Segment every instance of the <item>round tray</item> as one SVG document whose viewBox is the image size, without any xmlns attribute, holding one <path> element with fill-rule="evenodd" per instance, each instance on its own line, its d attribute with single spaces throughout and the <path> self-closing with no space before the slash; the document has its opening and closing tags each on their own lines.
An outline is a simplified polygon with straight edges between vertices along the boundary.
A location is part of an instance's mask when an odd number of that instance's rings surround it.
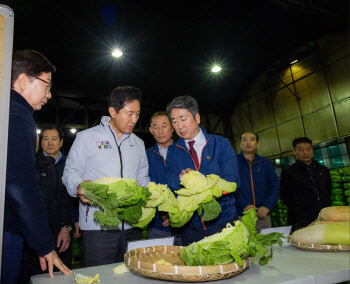
<svg viewBox="0 0 350 284">
<path fill-rule="evenodd" d="M 314 244 L 297 242 L 297 243 L 291 241 L 291 236 L 288 236 L 288 240 L 291 245 L 297 248 L 310 251 L 319 251 L 326 252 L 345 251 L 350 251 L 350 246 L 344 245 L 326 245 Z"/>
<path fill-rule="evenodd" d="M 181 260 L 177 252 L 183 247 L 179 246 L 155 246 L 153 247 L 139 248 L 127 252 L 124 256 L 125 263 L 129 268 L 132 271 L 144 276 L 149 277 L 166 280 L 186 282 L 201 282 L 219 280 L 233 277 L 245 271 L 249 266 L 249 258 L 243 259 L 243 266 L 239 267 L 237 263 L 232 263 L 220 265 L 206 266 L 186 266 Z M 155 264 L 158 260 L 163 260 L 172 264 L 173 265 L 167 265 Z"/>
</svg>

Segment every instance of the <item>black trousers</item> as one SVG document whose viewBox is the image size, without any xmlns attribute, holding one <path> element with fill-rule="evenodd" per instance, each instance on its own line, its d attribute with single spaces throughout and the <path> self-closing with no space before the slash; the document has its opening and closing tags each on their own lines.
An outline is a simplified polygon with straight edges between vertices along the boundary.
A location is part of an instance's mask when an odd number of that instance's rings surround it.
<svg viewBox="0 0 350 284">
<path fill-rule="evenodd" d="M 122 262 L 124 261 L 124 255 L 126 251 L 128 241 L 141 240 L 142 238 L 142 230 L 137 228 L 133 228 L 126 230 L 87 230 L 83 231 L 83 237 L 84 259 L 85 267 L 95 266 L 113 263 Z"/>
<path fill-rule="evenodd" d="M 182 235 L 182 244 L 183 246 L 187 246 L 194 242 L 201 240 L 205 237 L 207 237 L 213 235 L 213 234 L 221 232 L 223 228 L 225 228 L 227 223 L 234 225 L 234 221 L 238 220 L 237 216 L 234 218 L 230 219 L 226 222 L 220 224 L 214 227 L 204 230 L 204 228 L 202 227 L 198 227 L 190 223 L 185 226 Z"/>
</svg>

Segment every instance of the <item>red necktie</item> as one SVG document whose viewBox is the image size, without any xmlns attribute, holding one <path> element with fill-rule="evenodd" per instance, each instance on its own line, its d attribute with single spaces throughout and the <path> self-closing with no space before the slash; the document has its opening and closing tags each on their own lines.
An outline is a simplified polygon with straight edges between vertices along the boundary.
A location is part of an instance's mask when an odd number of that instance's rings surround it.
<svg viewBox="0 0 350 284">
<path fill-rule="evenodd" d="M 189 141 L 188 143 L 190 148 L 190 153 L 194 161 L 196 169 L 197 171 L 199 168 L 199 163 L 197 154 L 193 146 L 194 142 L 195 143 L 194 139 L 193 141 Z"/>
</svg>

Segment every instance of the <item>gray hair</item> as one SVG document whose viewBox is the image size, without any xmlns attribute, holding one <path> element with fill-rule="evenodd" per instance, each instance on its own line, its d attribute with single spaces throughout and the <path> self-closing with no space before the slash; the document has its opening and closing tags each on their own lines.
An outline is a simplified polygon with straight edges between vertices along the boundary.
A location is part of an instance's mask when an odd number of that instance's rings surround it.
<svg viewBox="0 0 350 284">
<path fill-rule="evenodd" d="M 199 113 L 199 109 L 197 101 L 192 97 L 190 96 L 179 96 L 174 99 L 168 104 L 166 108 L 166 112 L 167 112 L 170 118 L 171 114 L 171 110 L 174 108 L 186 109 L 192 114 L 194 118 L 197 113 Z"/>
</svg>

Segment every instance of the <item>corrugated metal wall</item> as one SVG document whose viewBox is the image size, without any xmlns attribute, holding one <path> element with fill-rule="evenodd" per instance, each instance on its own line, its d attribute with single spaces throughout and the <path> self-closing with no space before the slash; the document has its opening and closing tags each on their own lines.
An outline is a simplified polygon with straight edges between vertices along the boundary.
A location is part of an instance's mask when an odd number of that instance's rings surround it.
<svg viewBox="0 0 350 284">
<path fill-rule="evenodd" d="M 289 68 L 272 77 L 268 77 L 266 73 L 259 76 L 251 86 L 240 103 L 230 117 L 233 133 L 233 147 L 239 153 L 239 143 L 240 135 L 246 131 L 252 131 L 258 133 L 261 138 L 259 145 L 259 154 L 268 157 L 288 152 L 292 149 L 291 143 L 294 138 L 305 135 L 309 137 L 316 143 L 350 135 L 350 53 L 349 38 L 347 34 L 340 33 L 321 38 L 318 42 L 319 51 L 293 65 Z"/>
</svg>

